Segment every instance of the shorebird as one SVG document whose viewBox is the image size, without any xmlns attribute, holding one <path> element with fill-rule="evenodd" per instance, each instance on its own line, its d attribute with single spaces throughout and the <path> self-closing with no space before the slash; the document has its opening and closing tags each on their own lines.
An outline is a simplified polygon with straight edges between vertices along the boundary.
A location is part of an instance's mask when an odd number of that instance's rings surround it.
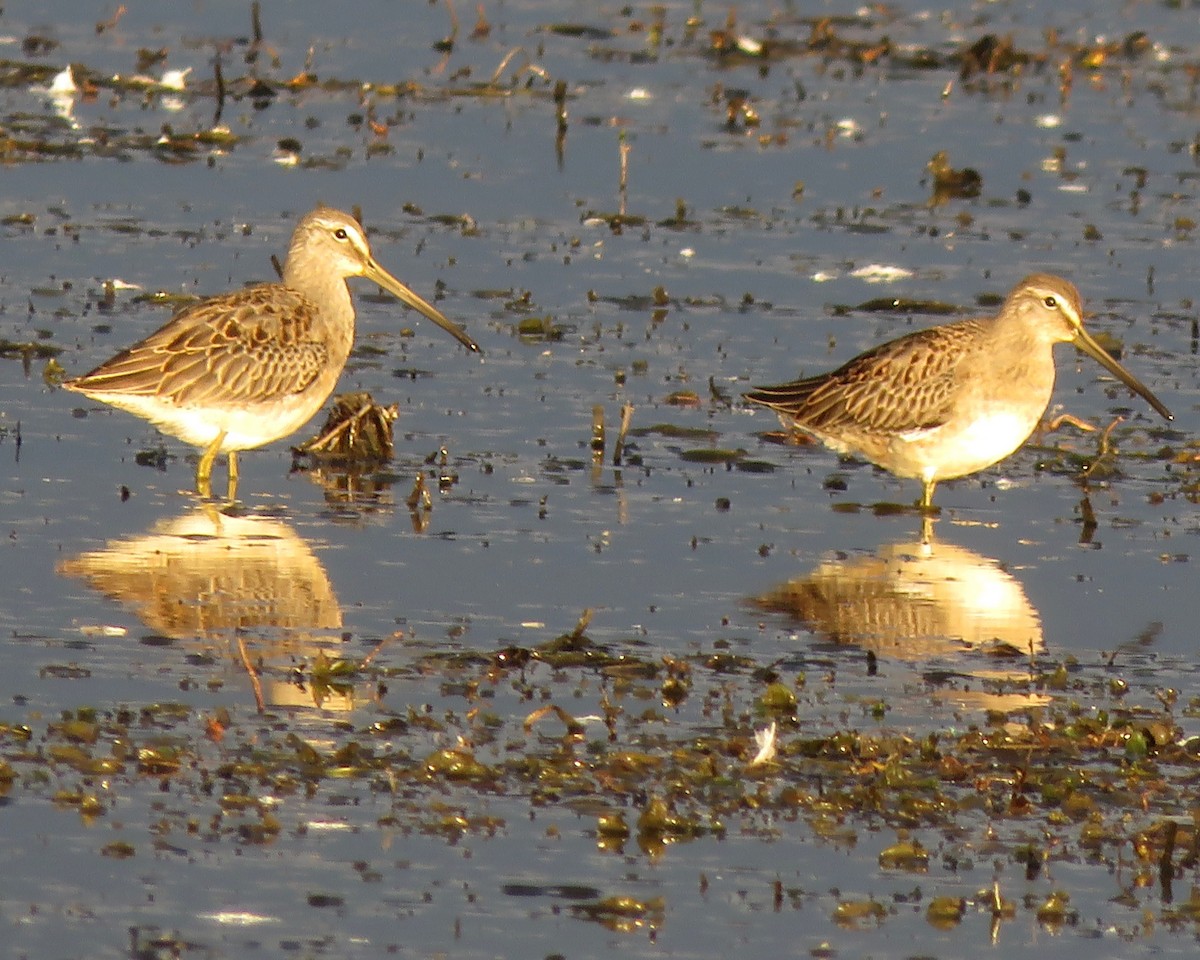
<svg viewBox="0 0 1200 960">
<path fill-rule="evenodd" d="M 910 333 L 861 354 L 833 372 L 747 392 L 745 398 L 775 410 L 785 427 L 808 433 L 839 453 L 860 456 L 902 478 L 917 478 L 924 484 L 920 507 L 929 512 L 936 482 L 975 473 L 1009 456 L 1032 434 L 1049 404 L 1055 380 L 1053 345 L 1070 342 L 1089 355 L 1170 421 L 1173 415 L 1147 388 L 1097 343 L 1083 327 L 1081 301 L 1074 285 L 1060 277 L 1036 273 L 1017 284 L 994 317 L 962 320 Z"/>
<path fill-rule="evenodd" d="M 236 452 L 261 446 L 295 432 L 315 414 L 332 392 L 349 355 L 355 336 L 355 311 L 346 280 L 354 276 L 369 279 L 452 335 L 469 350 L 477 353 L 480 347 L 461 329 L 376 262 L 362 227 L 348 214 L 320 205 L 301 219 L 293 232 L 281 282 L 261 284 L 204 299 L 177 312 L 164 326 L 86 374 L 63 383 L 66 388 L 149 420 L 159 429 L 203 450 L 196 471 L 196 490 L 203 497 L 211 497 L 211 470 L 218 454 L 229 454 L 229 498 L 233 500 L 238 480 Z"/>
</svg>

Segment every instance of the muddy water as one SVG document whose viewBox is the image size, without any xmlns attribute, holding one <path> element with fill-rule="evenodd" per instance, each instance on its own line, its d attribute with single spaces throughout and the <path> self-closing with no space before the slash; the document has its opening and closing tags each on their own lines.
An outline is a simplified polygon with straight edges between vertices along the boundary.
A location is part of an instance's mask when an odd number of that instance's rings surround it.
<svg viewBox="0 0 1200 960">
<path fill-rule="evenodd" d="M 837 17 L 815 33 L 811 12 L 686 4 L 626 9 L 565 4 L 485 4 L 486 32 L 464 5 L 454 43 L 446 6 L 371 4 L 347 18 L 311 3 L 264 9 L 258 46 L 243 5 L 199 4 L 177 11 L 131 9 L 101 31 L 70 4 L 7 5 L 0 22 L 5 44 L 2 336 L 17 345 L 0 381 L 0 500 L 5 529 L 2 678 L 6 938 L 23 955 L 280 955 L 711 954 L 754 946 L 842 955 L 957 955 L 986 936 L 1013 953 L 1186 953 L 1194 931 L 1189 868 L 1193 710 L 1196 375 L 1194 69 L 1200 34 L 1189 8 L 1039 4 L 817 12 Z M 167 318 L 142 292 L 205 294 L 272 277 L 296 217 L 318 202 L 361 207 L 378 260 L 470 330 L 486 354 L 477 360 L 370 288 L 356 286 L 360 346 L 341 383 L 399 407 L 396 460 L 362 478 L 294 469 L 287 442 L 244 456 L 239 510 L 204 511 L 190 495 L 191 451 L 136 420 L 56 389 L 43 347 L 71 374 L 87 369 Z M 774 423 L 740 403 L 741 389 L 828 367 L 934 317 L 856 308 L 882 296 L 982 309 L 1033 269 L 1064 273 L 1080 286 L 1095 330 L 1176 413 L 1170 426 L 1064 347 L 1054 410 L 1114 428 L 1118 454 L 1095 465 L 1098 439 L 1064 427 L 981 475 L 942 486 L 932 548 L 909 511 L 917 487 L 820 449 L 765 442 Z M 936 149 L 982 176 L 982 196 L 934 202 L 924 166 Z M 1018 59 L 965 78 L 955 54 L 988 36 L 1011 36 Z M 781 756 L 752 767 L 755 732 L 776 721 Z M 623 463 L 610 461 L 621 405 L 636 408 Z M 68 63 L 81 90 L 55 99 L 43 88 Z M 133 77 L 190 68 L 181 93 Z M 592 461 L 592 409 L 608 420 L 606 455 Z M 433 493 L 429 511 L 404 504 L 418 473 Z M 962 905 L 951 921 L 929 910 L 936 896 Z M 915 839 L 929 855 L 898 859 L 893 845 Z M 553 88 L 567 90 L 561 133 Z M 219 113 L 214 57 L 227 87 Z"/>
</svg>

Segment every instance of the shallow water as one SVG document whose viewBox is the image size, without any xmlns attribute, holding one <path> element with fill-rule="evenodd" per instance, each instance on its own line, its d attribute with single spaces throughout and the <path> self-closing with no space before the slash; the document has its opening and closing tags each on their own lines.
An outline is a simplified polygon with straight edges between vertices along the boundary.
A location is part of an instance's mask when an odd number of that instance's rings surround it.
<svg viewBox="0 0 1200 960">
<path fill-rule="evenodd" d="M 356 286 L 360 346 L 340 385 L 399 405 L 396 460 L 356 497 L 293 467 L 286 441 L 242 456 L 241 507 L 232 516 L 203 511 L 190 495 L 192 452 L 139 421 L 55 388 L 42 359 L 7 358 L 0 388 L 0 501 L 5 538 L 0 695 L 8 786 L 0 903 L 15 956 L 710 955 L 756 946 L 777 954 L 957 956 L 986 936 L 1010 954 L 1188 954 L 1195 932 L 1187 866 L 1169 891 L 1138 835 L 1169 818 L 1190 825 L 1194 709 L 1196 368 L 1194 70 L 1200 30 L 1188 5 L 978 4 L 944 13 L 905 3 L 835 22 L 839 37 L 893 43 L 893 55 L 866 66 L 836 51 L 718 57 L 710 49 L 728 9 L 667 3 L 661 44 L 653 44 L 654 9 L 515 3 L 484 7 L 492 30 L 476 40 L 465 4 L 452 52 L 433 49 L 450 30 L 446 6 L 364 4 L 348 19 L 313 3 L 263 8 L 264 48 L 247 64 L 248 11 L 239 3 L 131 10 L 103 33 L 69 4 L 5 5 L 3 55 L 23 65 L 0 88 L 8 133 L 70 152 L 6 148 L 0 337 L 61 348 L 57 362 L 78 374 L 166 320 L 139 292 L 209 293 L 272 277 L 296 218 L 317 202 L 361 207 L 377 258 L 481 342 L 481 361 L 365 285 Z M 840 309 L 881 296 L 936 300 L 970 311 L 1035 269 L 1063 273 L 1080 285 L 1093 329 L 1122 343 L 1122 359 L 1176 414 L 1170 425 L 1064 347 L 1053 410 L 1115 428 L 1119 456 L 1079 482 L 1098 440 L 1063 428 L 978 476 L 940 486 L 934 547 L 922 549 L 918 517 L 872 506 L 913 502 L 917 487 L 818 448 L 766 443 L 774 419 L 737 399 L 747 386 L 817 371 L 933 318 Z M 912 66 L 917 49 L 944 58 L 990 32 L 1041 55 L 1049 27 L 1068 45 L 1145 31 L 1150 49 L 1087 66 L 1062 45 L 1038 68 L 963 81 L 955 65 Z M 734 36 L 805 43 L 813 11 L 739 4 Z M 923 167 L 937 148 L 983 176 L 983 197 L 932 205 Z M 933 735 L 960 746 L 969 777 L 906 772 L 904 747 Z M 183 94 L 131 88 L 137 50 L 167 48 L 167 68 L 193 68 Z M 70 63 L 98 89 L 53 102 L 26 73 Z M 214 126 L 216 52 L 229 90 L 220 118 L 238 141 L 220 148 L 187 139 Z M 882 866 L 879 854 L 907 834 L 931 854 L 924 870 Z M 753 732 L 779 722 L 780 765 L 755 769 Z M 651 800 L 667 799 L 689 830 L 637 829 Z M 621 137 L 629 148 L 626 214 L 646 219 L 615 233 Z M 577 663 L 546 646 L 573 627 L 591 609 Z M 620 406 L 635 405 L 624 465 L 610 463 Z M 956 925 L 926 919 L 933 896 L 965 899 Z M 606 409 L 608 452 L 594 464 L 590 444 L 593 406 Z M 433 492 L 432 510 L 412 515 L 404 502 L 419 472 Z M 795 709 L 770 711 L 760 701 L 774 679 L 797 695 Z M 475 776 L 435 768 L 459 747 L 486 768 Z M 554 81 L 568 84 L 566 136 L 556 145 Z M 743 90 L 759 120 L 728 119 L 728 90 Z M 517 324 L 532 316 L 558 327 L 558 338 L 521 337 Z M 633 833 L 620 845 L 598 825 L 617 810 Z M 1072 898 L 1061 922 L 1038 910 L 1055 889 Z M 995 883 L 1015 911 L 994 920 L 985 895 Z M 26 54 L 20 42 L 36 32 L 59 42 L 48 54 Z M 579 733 L 535 711 L 553 703 L 580 720 Z M 611 896 L 637 899 L 628 916 L 592 910 Z M 252 76 L 278 91 L 266 104 L 244 96 Z M 289 90 L 310 52 L 318 85 Z M 879 904 L 856 922 L 837 912 L 845 902 Z M 242 656 L 261 672 L 262 714 Z M 726 465 L 691 452 L 744 450 Z M 1141 729 L 1168 733 L 1140 756 Z M 997 741 L 974 754 L 973 727 Z M 516 46 L 498 84 L 481 87 Z M 1075 62 L 1066 96 L 1058 64 Z"/>
</svg>

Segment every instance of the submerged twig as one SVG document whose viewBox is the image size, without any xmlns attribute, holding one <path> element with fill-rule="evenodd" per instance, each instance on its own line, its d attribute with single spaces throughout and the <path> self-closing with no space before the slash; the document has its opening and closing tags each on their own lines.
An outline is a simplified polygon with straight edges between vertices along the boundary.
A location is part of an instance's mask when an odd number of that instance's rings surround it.
<svg viewBox="0 0 1200 960">
<path fill-rule="evenodd" d="M 265 714 L 265 701 L 258 672 L 250 660 L 244 637 L 239 633 L 237 637 L 237 643 L 239 655 L 245 669 L 250 679 L 255 698 L 258 714 Z"/>
<path fill-rule="evenodd" d="M 514 79 L 524 72 L 528 71 L 540 79 L 548 81 L 550 77 L 549 73 L 542 67 L 531 60 L 523 46 L 518 46 L 509 50 L 502 59 L 484 87 L 497 87 L 501 77 L 514 58 L 518 54 L 525 54 L 525 60 L 520 67 L 514 74 Z"/>
<path fill-rule="evenodd" d="M 594 461 L 603 458 L 605 447 L 605 416 L 604 409 L 601 404 L 593 405 L 592 419 L 592 426 L 591 447 Z"/>
<path fill-rule="evenodd" d="M 452 0 L 445 0 L 450 20 L 450 34 L 433 44 L 433 49 L 442 54 L 442 58 L 436 66 L 432 68 L 431 73 L 436 76 L 441 74 L 445 69 L 448 63 L 456 42 L 459 29 L 459 21 Z"/>
<path fill-rule="evenodd" d="M 1068 424 L 1084 432 L 1095 432 L 1098 428 L 1094 425 L 1075 416 L 1068 413 L 1063 413 L 1053 418 L 1047 422 L 1045 428 L 1047 432 L 1055 432 L 1064 424 Z"/>
<path fill-rule="evenodd" d="M 1112 432 L 1117 425 L 1123 422 L 1124 417 L 1118 416 L 1103 430 L 1100 438 L 1099 447 L 1096 458 L 1082 472 L 1081 477 L 1085 479 L 1091 476 L 1096 469 L 1112 454 L 1113 450 L 1111 439 Z M 1097 429 L 1092 426 L 1092 430 Z"/>
<path fill-rule="evenodd" d="M 567 635 L 570 640 L 577 640 L 584 636 L 586 630 L 589 625 L 594 613 L 593 608 L 585 608 L 582 612 L 578 621 L 574 629 Z"/>
<path fill-rule="evenodd" d="M 108 30 L 115 28 L 127 12 L 127 7 L 123 4 L 118 6 L 112 17 L 106 21 L 101 21 L 96 23 L 95 28 L 97 34 L 101 34 Z"/>
<path fill-rule="evenodd" d="M 277 68 L 280 64 L 279 53 L 264 40 L 261 18 L 261 5 L 259 0 L 253 0 L 251 7 L 252 33 L 252 41 L 245 56 L 245 63 L 253 65 L 257 59 L 260 50 L 266 49 L 271 57 L 272 65 Z"/>
<path fill-rule="evenodd" d="M 1110 441 L 1112 432 L 1116 426 L 1123 422 L 1123 416 L 1117 416 L 1104 430 L 1101 437 L 1100 444 L 1099 456 L 1103 456 L 1112 451 Z"/>
<path fill-rule="evenodd" d="M 567 130 L 567 110 L 566 106 L 567 86 L 566 81 L 558 80 L 555 85 L 553 97 L 555 106 L 557 126 L 555 140 L 555 149 L 556 157 L 559 167 L 563 165 L 565 153 L 565 142 Z"/>
<path fill-rule="evenodd" d="M 477 3 L 477 18 L 476 23 L 471 33 L 471 39 L 483 39 L 490 35 L 491 27 L 486 15 L 483 3 Z"/>
<path fill-rule="evenodd" d="M 389 642 L 404 635 L 400 632 L 396 632 L 390 636 L 380 640 L 370 652 L 358 663 L 358 671 L 364 670 L 384 648 Z"/>
<path fill-rule="evenodd" d="M 565 80 L 558 80 L 555 85 L 553 96 L 553 100 L 556 108 L 556 117 L 559 135 L 564 137 L 566 132 L 568 116 L 566 106 L 567 92 L 567 85 Z"/>
<path fill-rule="evenodd" d="M 260 0 L 253 0 L 251 7 L 252 31 L 253 41 L 252 45 L 256 47 L 263 42 L 263 33 L 261 23 L 261 9 Z"/>
<path fill-rule="evenodd" d="M 214 71 L 217 95 L 216 98 L 216 104 L 212 126 L 215 128 L 219 126 L 223 111 L 226 93 L 220 57 L 217 57 L 214 61 Z"/>
<path fill-rule="evenodd" d="M 618 435 L 614 446 L 613 457 L 613 466 L 620 466 L 622 462 L 627 434 L 630 427 L 634 408 L 633 404 L 625 403 L 621 409 L 621 420 Z"/>
<path fill-rule="evenodd" d="M 585 733 L 584 725 L 561 707 L 555 704 L 549 704 L 533 711 L 525 718 L 524 725 L 525 732 L 531 732 L 533 727 L 543 718 L 552 714 L 558 717 L 566 727 L 566 735 L 570 738 L 582 738 Z"/>
<path fill-rule="evenodd" d="M 1085 495 L 1080 502 L 1081 530 L 1080 544 L 1089 545 L 1098 526 L 1098 522 L 1089 497 Z"/>
<path fill-rule="evenodd" d="M 1162 853 L 1158 865 L 1162 903 L 1171 903 L 1173 898 L 1172 893 L 1172 883 L 1174 876 L 1173 856 L 1178 832 L 1178 822 L 1168 818 L 1165 824 L 1165 834 Z"/>
<path fill-rule="evenodd" d="M 406 500 L 406 505 L 412 510 L 420 509 L 426 511 L 432 511 L 432 497 L 425 483 L 423 473 L 417 473 L 413 488 Z"/>
<path fill-rule="evenodd" d="M 619 181 L 619 216 L 623 219 L 627 214 L 628 159 L 631 148 L 627 140 L 627 133 L 623 128 L 619 134 L 619 162 L 620 166 Z"/>
<path fill-rule="evenodd" d="M 489 81 L 489 85 L 496 85 L 508 65 L 517 53 L 524 52 L 524 47 L 517 46 L 511 49 L 503 58 L 493 73 Z"/>
</svg>

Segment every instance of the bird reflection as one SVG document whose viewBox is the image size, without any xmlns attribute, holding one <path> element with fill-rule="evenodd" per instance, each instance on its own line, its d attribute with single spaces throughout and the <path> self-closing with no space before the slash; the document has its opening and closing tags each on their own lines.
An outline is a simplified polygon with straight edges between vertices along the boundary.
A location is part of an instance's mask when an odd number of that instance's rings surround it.
<svg viewBox="0 0 1200 960">
<path fill-rule="evenodd" d="M 835 558 L 825 561 L 812 572 L 779 585 L 750 601 L 756 607 L 787 616 L 833 642 L 859 644 L 878 656 L 907 661 L 960 657 L 971 652 L 984 653 L 991 661 L 1014 663 L 1014 669 L 974 669 L 977 664 L 963 663 L 963 673 L 979 680 L 1009 680 L 1023 675 L 1017 665 L 1045 652 L 1041 620 L 1019 582 L 998 563 L 961 546 L 934 542 L 928 536 L 920 541 L 884 545 L 872 555 Z M 956 690 L 946 693 L 948 699 L 984 709 L 1012 710 L 1044 701 L 1032 695 Z"/>
<path fill-rule="evenodd" d="M 172 519 L 159 522 L 146 534 L 108 542 L 104 549 L 84 553 L 59 563 L 57 573 L 75 578 L 131 609 L 151 631 L 179 640 L 224 641 L 234 637 L 253 683 L 260 710 L 268 703 L 277 706 L 321 706 L 327 709 L 349 709 L 353 704 L 347 690 L 323 688 L 320 692 L 288 682 L 268 680 L 263 690 L 245 652 L 244 633 L 267 632 L 273 644 L 302 657 L 317 657 L 323 638 L 319 631 L 338 631 L 342 625 L 341 608 L 325 570 L 307 542 L 281 519 L 257 515 L 229 515 L 208 504 Z"/>
</svg>

